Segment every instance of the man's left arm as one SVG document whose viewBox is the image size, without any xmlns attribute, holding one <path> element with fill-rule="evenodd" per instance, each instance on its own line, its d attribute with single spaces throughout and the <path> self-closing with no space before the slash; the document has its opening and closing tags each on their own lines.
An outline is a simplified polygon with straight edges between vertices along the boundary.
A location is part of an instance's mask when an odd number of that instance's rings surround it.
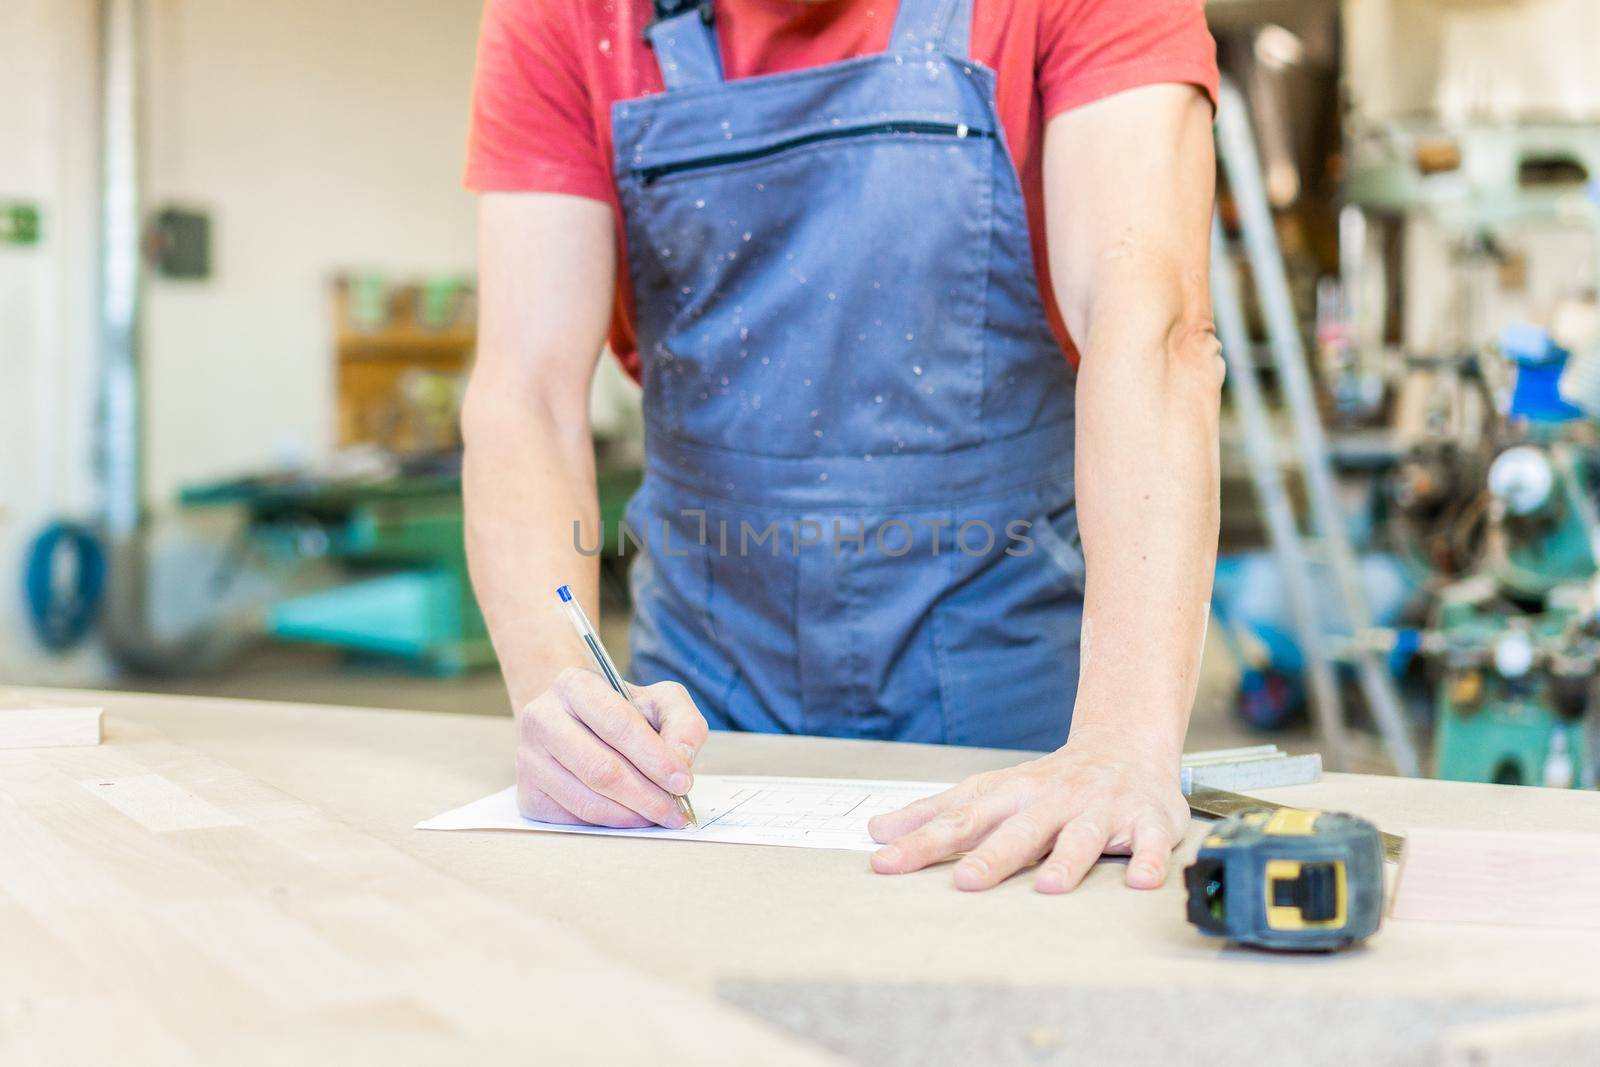
<svg viewBox="0 0 1600 1067">
<path fill-rule="evenodd" d="M 1075 888 L 1101 854 L 1131 855 L 1125 879 L 1135 889 L 1161 886 L 1189 818 L 1179 785 L 1181 751 L 1196 687 L 1214 569 L 1219 513 L 1218 422 L 1223 366 L 1211 319 L 1207 253 L 1215 177 L 1210 104 L 1194 87 L 1170 84 L 1133 89 L 1058 115 L 1045 129 L 1044 180 L 1048 243 L 1055 294 L 1082 355 L 1077 385 L 1077 509 L 1087 568 L 1079 685 L 1068 743 L 1057 751 L 1016 767 L 976 776 L 937 796 L 872 820 L 872 837 L 887 845 L 872 855 L 872 868 L 882 873 L 907 873 L 965 851 L 953 874 L 960 889 L 986 889 L 1041 859 L 1034 885 L 1046 893 Z"/>
</svg>

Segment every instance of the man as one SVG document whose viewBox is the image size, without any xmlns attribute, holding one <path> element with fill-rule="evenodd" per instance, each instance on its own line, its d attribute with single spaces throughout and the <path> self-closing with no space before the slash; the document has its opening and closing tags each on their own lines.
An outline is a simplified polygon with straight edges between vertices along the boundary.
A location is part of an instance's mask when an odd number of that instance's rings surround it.
<svg viewBox="0 0 1600 1067">
<path fill-rule="evenodd" d="M 481 345 L 465 408 L 467 537 L 475 583 L 519 717 L 518 792 L 525 815 L 551 821 L 673 826 L 708 726 L 1031 748 L 1047 753 L 873 821 L 875 871 L 907 873 L 959 853 L 957 887 L 988 888 L 1036 860 L 1038 890 L 1069 891 L 1103 853 L 1130 855 L 1128 885 L 1158 887 L 1188 819 L 1177 776 L 1206 619 L 1218 519 L 1217 422 L 1222 367 L 1210 320 L 1206 262 L 1214 174 L 1210 122 L 1217 71 L 1199 0 L 721 0 L 696 6 L 640 0 L 488 0 L 481 41 L 467 184 L 480 192 Z M 608 689 L 552 599 L 565 582 L 596 607 L 598 514 L 586 393 L 606 337 L 645 389 L 647 474 L 628 521 L 647 546 L 635 563 L 632 666 L 644 717 Z"/>
</svg>

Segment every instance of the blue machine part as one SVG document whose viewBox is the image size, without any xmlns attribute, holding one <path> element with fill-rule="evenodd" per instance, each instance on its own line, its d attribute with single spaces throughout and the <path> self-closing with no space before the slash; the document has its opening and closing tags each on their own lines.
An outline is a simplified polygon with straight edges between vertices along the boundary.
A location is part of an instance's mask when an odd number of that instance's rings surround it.
<svg viewBox="0 0 1600 1067">
<path fill-rule="evenodd" d="M 1517 366 L 1516 380 L 1508 414 L 1538 422 L 1566 422 L 1582 417 L 1584 412 L 1561 398 L 1559 385 L 1570 355 L 1544 329 L 1524 323 L 1515 323 L 1504 328 L 1499 339 L 1500 348 Z"/>
<path fill-rule="evenodd" d="M 97 534 L 84 525 L 63 521 L 52 522 L 34 539 L 25 553 L 23 592 L 28 616 L 36 637 L 45 648 L 53 652 L 65 652 L 83 641 L 95 622 L 104 590 L 106 577 L 106 555 Z"/>
<path fill-rule="evenodd" d="M 1213 592 L 1213 616 L 1240 669 L 1239 713 L 1249 723 L 1265 730 L 1282 726 L 1295 717 L 1304 705 L 1304 654 L 1297 638 L 1282 574 L 1270 552 L 1258 552 L 1219 557 Z M 1377 626 L 1394 626 L 1417 585 L 1401 561 L 1392 555 L 1375 553 L 1360 557 L 1358 570 Z M 1323 633 L 1348 636 L 1350 629 L 1330 566 L 1314 561 L 1310 570 Z M 1390 658 L 1390 669 L 1399 675 L 1415 649 L 1415 634 L 1401 640 Z"/>
</svg>

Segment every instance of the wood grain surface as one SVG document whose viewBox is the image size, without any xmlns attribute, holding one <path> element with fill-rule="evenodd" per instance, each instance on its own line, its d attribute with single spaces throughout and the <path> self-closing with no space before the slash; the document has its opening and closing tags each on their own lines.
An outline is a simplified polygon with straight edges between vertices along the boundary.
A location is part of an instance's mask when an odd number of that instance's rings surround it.
<svg viewBox="0 0 1600 1067">
<path fill-rule="evenodd" d="M 107 741 L 100 748 L 0 755 L 0 1038 L 35 1058 L 0 1062 L 86 1062 L 105 1049 L 152 1050 L 154 1062 L 299 1062 L 431 1062 L 479 1060 L 526 1049 L 536 1062 L 785 1062 L 808 1052 L 715 1001 L 744 987 L 812 989 L 823 983 L 929 992 L 998 987 L 1158 996 L 1176 1015 L 1151 1032 L 1175 1055 L 1220 1021 L 1204 1017 L 1219 995 L 1531 1005 L 1600 1006 L 1600 931 L 1392 921 L 1361 950 L 1329 956 L 1260 954 L 1204 940 L 1185 922 L 1181 878 L 1143 894 L 1123 888 L 1121 861 L 1104 860 L 1075 894 L 1045 898 L 1019 877 L 983 895 L 955 891 L 947 866 L 893 879 L 872 874 L 862 853 L 559 835 L 414 832 L 413 823 L 502 787 L 513 779 L 510 719 L 200 698 L 86 693 L 107 707 Z M 1261 792 L 1282 803 L 1357 812 L 1388 830 L 1600 830 L 1600 793 L 1330 774 L 1317 784 Z M 697 768 L 706 772 L 948 780 L 1017 761 L 1019 753 L 891 743 L 714 734 Z M 1196 821 L 1174 864 L 1191 859 L 1205 825 Z M 880 1025 L 865 1015 L 830 1022 L 841 1031 Z M 39 1058 L 56 1041 L 80 1054 L 69 1060 Z M 954 1063 L 971 1050 L 953 1040 L 941 1048 Z"/>
<path fill-rule="evenodd" d="M 103 747 L 0 753 L 0 1064 L 434 1064 L 480 1062 L 569 1063 L 817 1063 L 822 1059 L 728 1007 L 653 979 L 596 953 L 574 930 L 495 899 L 236 769 L 126 720 L 113 720 Z"/>
</svg>

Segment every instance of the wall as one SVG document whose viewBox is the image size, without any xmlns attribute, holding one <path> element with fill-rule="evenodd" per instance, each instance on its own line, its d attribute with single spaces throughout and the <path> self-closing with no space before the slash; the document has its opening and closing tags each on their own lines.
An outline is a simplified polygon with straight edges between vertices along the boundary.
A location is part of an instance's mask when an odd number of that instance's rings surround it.
<svg viewBox="0 0 1600 1067">
<path fill-rule="evenodd" d="M 34 202 L 41 209 L 41 243 L 22 247 L 0 245 L 0 678 L 71 679 L 94 667 L 94 654 L 22 667 L 27 651 L 20 605 L 19 551 L 49 514 L 83 514 L 92 501 L 91 434 L 94 338 L 93 325 L 95 90 L 92 63 L 94 36 L 93 5 L 75 0 L 6 0 L 0 13 L 0 199 Z"/>
<path fill-rule="evenodd" d="M 1377 120 L 1431 112 L 1451 121 L 1533 118 L 1567 120 L 1600 116 L 1600 81 L 1593 58 L 1594 42 L 1600 38 L 1600 5 L 1591 0 L 1345 0 L 1346 68 L 1353 104 L 1364 117 Z"/>
<path fill-rule="evenodd" d="M 215 277 L 199 284 L 152 280 L 147 299 L 148 476 L 154 499 L 165 499 L 182 483 L 262 466 L 278 458 L 315 458 L 329 446 L 333 420 L 326 283 L 337 270 L 359 266 L 396 274 L 469 271 L 473 261 L 473 202 L 460 183 L 479 4 L 468 0 L 154 0 L 148 37 L 147 202 L 153 207 L 171 203 L 200 208 L 213 215 Z"/>
<path fill-rule="evenodd" d="M 460 182 L 480 0 L 147 0 L 145 203 L 150 209 L 176 203 L 212 213 L 214 277 L 201 283 L 151 279 L 146 292 L 147 477 L 151 501 L 162 505 L 183 483 L 259 468 L 282 458 L 318 458 L 331 442 L 332 392 L 325 284 L 333 272 L 353 267 L 405 273 L 470 271 L 473 260 L 473 203 Z M 62 661 L 42 658 L 26 639 L 18 595 L 19 547 L 49 516 L 91 514 L 93 504 L 95 134 L 95 0 L 3 0 L 0 17 L 0 197 L 37 201 L 43 207 L 44 241 L 32 249 L 0 247 L 0 677 L 69 682 L 99 673 L 94 653 Z"/>
</svg>

